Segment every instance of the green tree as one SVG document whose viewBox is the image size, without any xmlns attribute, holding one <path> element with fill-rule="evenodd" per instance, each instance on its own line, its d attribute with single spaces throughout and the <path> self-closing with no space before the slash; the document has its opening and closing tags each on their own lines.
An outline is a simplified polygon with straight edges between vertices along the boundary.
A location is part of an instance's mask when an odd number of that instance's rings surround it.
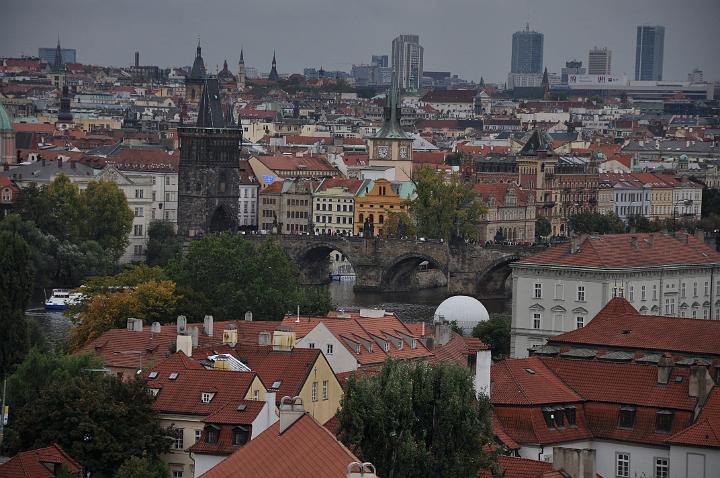
<svg viewBox="0 0 720 478">
<path fill-rule="evenodd" d="M 107 181 L 91 181 L 83 192 L 82 197 L 85 215 L 83 218 L 85 238 L 97 242 L 104 249 L 113 255 L 115 261 L 124 253 L 129 241 L 128 236 L 132 227 L 133 213 L 128 206 L 127 200 L 124 194 L 115 183 Z"/>
<path fill-rule="evenodd" d="M 594 233 L 609 234 L 621 233 L 625 232 L 625 225 L 621 219 L 616 215 L 612 213 L 605 214 L 589 212 L 582 212 L 572 215 L 568 220 L 571 232 L 577 234 L 590 234 Z"/>
<path fill-rule="evenodd" d="M 170 276 L 177 282 L 179 292 L 188 298 L 177 307 L 187 315 L 196 314 L 200 315 L 211 314 L 219 320 L 228 320 L 242 316 L 247 310 L 264 320 L 281 320 L 285 312 L 294 311 L 299 304 L 323 314 L 330 303 L 326 292 L 314 294 L 304 294 L 299 283 L 299 271 L 297 265 L 288 258 L 284 250 L 270 239 L 257 247 L 239 235 L 223 233 L 209 235 L 202 239 L 191 243 L 186 254 L 172 261 L 168 267 Z"/>
<path fill-rule="evenodd" d="M 35 183 L 31 183 L 30 185 L 21 189 L 17 195 L 13 210 L 17 214 L 21 216 L 23 220 L 31 221 L 39 228 L 45 228 L 48 226 L 47 222 L 51 216 L 52 204 L 47 192 L 47 186 L 39 186 Z"/>
<path fill-rule="evenodd" d="M 164 266 L 180 252 L 181 245 L 176 233 L 174 225 L 166 221 L 153 221 L 148 228 L 148 240 L 146 258 L 147 264 L 154 266 Z"/>
<path fill-rule="evenodd" d="M 702 206 L 701 215 L 704 217 L 710 216 L 712 214 L 718 214 L 720 211 L 720 189 L 714 188 L 704 188 L 702 194 Z"/>
<path fill-rule="evenodd" d="M 477 324 L 473 330 L 472 335 L 478 338 L 491 347 L 491 352 L 494 359 L 500 359 L 509 356 L 510 352 L 511 324 L 511 317 L 503 316 L 494 316 L 487 321 Z"/>
<path fill-rule="evenodd" d="M 113 476 L 115 478 L 124 478 L 128 477 L 139 478 L 167 478 L 170 474 L 168 467 L 161 461 L 157 459 L 151 459 L 146 456 L 132 456 L 123 462 Z"/>
<path fill-rule="evenodd" d="M 387 219 L 385 220 L 384 229 L 387 235 L 394 236 L 412 236 L 416 235 L 416 228 L 408 214 L 404 212 L 395 212 L 391 211 L 388 215 Z"/>
<path fill-rule="evenodd" d="M 541 238 L 550 235 L 551 231 L 551 223 L 545 216 L 541 216 L 536 219 L 535 228 L 536 237 L 537 236 Z"/>
<path fill-rule="evenodd" d="M 462 182 L 457 174 L 451 176 L 448 180 L 429 166 L 423 166 L 417 170 L 415 183 L 416 187 L 416 198 L 410 202 L 410 210 L 416 222 L 418 235 L 431 238 L 448 240 L 453 239 L 476 239 L 478 234 L 478 225 L 485 210 L 481 202 L 474 191 L 468 186 Z"/>
<path fill-rule="evenodd" d="M 379 476 L 390 477 L 435 477 L 439 476 L 472 477 L 490 464 L 492 457 L 483 450 L 492 438 L 489 401 L 483 395 L 479 401 L 475 399 L 473 380 L 469 369 L 453 364 L 442 364 L 436 367 L 420 362 L 387 360 L 378 374 L 370 376 L 350 376 L 339 413 L 340 440 L 364 461 L 370 461 L 375 465 Z"/>
<path fill-rule="evenodd" d="M 19 362 L 27 351 L 29 341 L 27 324 L 25 319 L 24 312 L 29 302 L 34 282 L 34 270 L 29 246 L 21 236 L 4 230 L 0 235 L 0 375 L 5 376 L 14 364 Z"/>
<path fill-rule="evenodd" d="M 82 236 L 84 227 L 82 223 L 85 215 L 80 189 L 77 185 L 72 183 L 69 177 L 65 173 L 60 173 L 48 184 L 47 193 L 51 207 L 43 232 L 50 234 L 62 241 L 79 242 Z"/>
<path fill-rule="evenodd" d="M 650 220 L 646 217 L 642 215 L 633 215 L 628 217 L 628 227 L 631 231 L 640 232 L 638 233 L 656 232 L 658 231 L 656 222 Z"/>
<path fill-rule="evenodd" d="M 57 443 L 95 476 L 108 477 L 130 457 L 145 454 L 153 459 L 168 451 L 170 443 L 166 431 L 159 424 L 157 415 L 151 406 L 154 399 L 148 392 L 144 381 L 137 379 L 125 382 L 114 376 L 95 371 L 100 364 L 90 356 L 82 355 L 74 357 L 48 356 L 33 350 L 8 381 L 8 393 L 12 411 L 7 431 L 6 450 L 12 453 Z"/>
</svg>

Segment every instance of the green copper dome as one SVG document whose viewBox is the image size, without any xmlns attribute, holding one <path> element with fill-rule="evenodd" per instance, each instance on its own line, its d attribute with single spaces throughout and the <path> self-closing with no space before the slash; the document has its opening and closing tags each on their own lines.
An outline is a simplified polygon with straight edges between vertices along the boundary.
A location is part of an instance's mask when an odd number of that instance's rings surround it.
<svg viewBox="0 0 720 478">
<path fill-rule="evenodd" d="M 12 131 L 12 123 L 10 118 L 3 106 L 0 103 L 0 131 Z"/>
</svg>

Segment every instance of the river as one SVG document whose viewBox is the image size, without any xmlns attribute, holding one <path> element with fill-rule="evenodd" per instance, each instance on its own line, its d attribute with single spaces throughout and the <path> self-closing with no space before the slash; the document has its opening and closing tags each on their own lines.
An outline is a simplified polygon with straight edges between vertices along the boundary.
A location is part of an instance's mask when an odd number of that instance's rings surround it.
<svg viewBox="0 0 720 478">
<path fill-rule="evenodd" d="M 357 310 L 362 307 L 368 307 L 381 308 L 394 313 L 403 321 L 431 320 L 436 308 L 448 295 L 444 288 L 423 289 L 418 291 L 398 292 L 354 291 L 354 282 L 348 281 L 334 281 L 327 285 L 333 302 L 338 309 L 349 310 Z M 41 298 L 37 298 L 31 308 L 26 312 L 26 316 L 37 321 L 41 327 L 51 347 L 56 348 L 61 345 L 67 336 L 72 321 L 60 312 L 51 312 L 43 310 Z M 511 310 L 511 299 L 485 299 L 479 298 L 491 315 L 509 315 Z"/>
</svg>

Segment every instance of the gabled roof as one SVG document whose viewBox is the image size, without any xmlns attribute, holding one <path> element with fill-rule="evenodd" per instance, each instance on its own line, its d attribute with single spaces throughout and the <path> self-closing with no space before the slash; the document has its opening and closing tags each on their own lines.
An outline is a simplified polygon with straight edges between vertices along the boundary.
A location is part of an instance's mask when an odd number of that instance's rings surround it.
<svg viewBox="0 0 720 478">
<path fill-rule="evenodd" d="M 582 397 L 564 383 L 537 357 L 531 357 L 526 359 L 506 360 L 494 363 L 491 369 L 491 400 L 493 404 L 512 405 L 530 405 L 564 403 L 573 403 L 582 401 Z"/>
<path fill-rule="evenodd" d="M 548 339 L 549 344 L 557 345 L 570 344 L 575 345 L 604 347 L 665 352 L 680 352 L 690 354 L 704 354 L 720 356 L 720 321 L 711 321 L 699 319 L 645 315 L 640 314 L 628 301 L 622 298 L 612 298 L 587 326 Z"/>
<path fill-rule="evenodd" d="M 715 386 L 700 413 L 694 424 L 670 437 L 667 441 L 669 444 L 720 448 L 720 387 Z"/>
<path fill-rule="evenodd" d="M 720 254 L 693 236 L 685 233 L 668 234 L 662 233 L 637 233 L 635 234 L 610 234 L 588 237 L 581 245 L 577 252 L 571 254 L 571 242 L 558 245 L 516 263 L 522 265 L 566 266 L 599 269 L 623 269 L 680 265 L 705 265 L 720 264 Z"/>
<path fill-rule="evenodd" d="M 6 462 L 0 465 L 0 476 L 7 478 L 55 478 L 56 475 L 49 470 L 46 466 L 65 466 L 69 472 L 74 474 L 78 477 L 82 475 L 82 467 L 64 451 L 58 445 L 54 444 L 48 447 L 21 452 L 11 458 Z"/>
<path fill-rule="evenodd" d="M 283 432 L 279 433 L 279 422 L 273 425 L 222 462 L 201 476 L 204 478 L 228 478 L 240 476 L 266 476 L 270 477 L 293 476 L 311 476 L 317 478 L 336 478 L 346 476 L 348 464 L 360 461 L 326 429 L 306 413 Z"/>
<path fill-rule="evenodd" d="M 554 153 L 550 145 L 552 138 L 546 133 L 542 132 L 538 129 L 534 129 L 526 140 L 524 146 L 518 154 L 522 156 L 533 156 L 542 151 L 550 154 Z"/>
</svg>

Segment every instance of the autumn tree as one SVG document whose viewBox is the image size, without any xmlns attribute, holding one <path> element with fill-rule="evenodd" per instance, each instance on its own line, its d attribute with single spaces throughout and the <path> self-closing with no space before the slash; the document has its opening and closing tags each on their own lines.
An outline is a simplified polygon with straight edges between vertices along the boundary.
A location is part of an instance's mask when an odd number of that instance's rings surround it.
<svg viewBox="0 0 720 478">
<path fill-rule="evenodd" d="M 404 212 L 399 212 L 391 211 L 384 223 L 384 230 L 388 236 L 412 236 L 416 235 L 416 228 L 408 214 Z"/>
<path fill-rule="evenodd" d="M 483 396 L 476 401 L 472 375 L 468 369 L 454 364 L 443 364 L 433 367 L 424 362 L 398 361 L 387 360 L 377 375 L 350 375 L 338 415 L 341 441 L 364 461 L 372 462 L 377 469 L 378 476 L 403 478 L 408 477 L 435 477 L 439 476 L 472 477 L 490 464 L 492 457 L 483 450 L 492 440 L 489 400 Z"/>
<path fill-rule="evenodd" d="M 417 226 L 417 234 L 425 237 L 439 239 L 476 239 L 478 235 L 478 225 L 485 210 L 481 202 L 472 188 L 462 182 L 457 174 L 453 174 L 449 179 L 445 179 L 442 174 L 427 166 L 423 166 L 417 170 L 415 182 L 416 186 L 416 198 L 410 202 L 410 210 Z"/>
</svg>

